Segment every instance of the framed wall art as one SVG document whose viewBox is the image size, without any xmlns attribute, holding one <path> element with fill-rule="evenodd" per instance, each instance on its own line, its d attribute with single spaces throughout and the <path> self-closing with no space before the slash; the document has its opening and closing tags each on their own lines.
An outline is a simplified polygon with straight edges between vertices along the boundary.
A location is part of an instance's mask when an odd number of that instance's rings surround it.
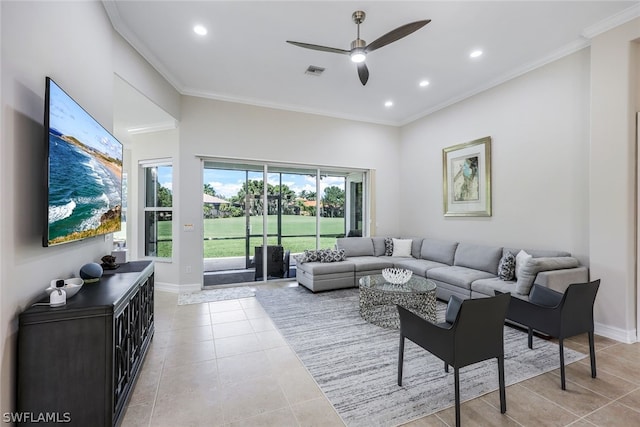
<svg viewBox="0 0 640 427">
<path fill-rule="evenodd" d="M 468 217 L 491 216 L 491 137 L 486 137 L 469 142 L 449 147 L 443 149 L 443 188 L 444 216 L 459 216 Z"/>
</svg>

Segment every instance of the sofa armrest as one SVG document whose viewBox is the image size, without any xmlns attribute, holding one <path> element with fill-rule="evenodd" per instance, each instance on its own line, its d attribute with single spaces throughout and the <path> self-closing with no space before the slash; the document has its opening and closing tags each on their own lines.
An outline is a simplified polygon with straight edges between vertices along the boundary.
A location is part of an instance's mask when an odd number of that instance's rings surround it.
<svg viewBox="0 0 640 427">
<path fill-rule="evenodd" d="M 575 283 L 585 283 L 589 281 L 589 273 L 587 267 L 583 266 L 574 268 L 539 272 L 535 278 L 534 283 L 554 290 L 559 292 L 564 293 L 569 285 Z"/>
</svg>

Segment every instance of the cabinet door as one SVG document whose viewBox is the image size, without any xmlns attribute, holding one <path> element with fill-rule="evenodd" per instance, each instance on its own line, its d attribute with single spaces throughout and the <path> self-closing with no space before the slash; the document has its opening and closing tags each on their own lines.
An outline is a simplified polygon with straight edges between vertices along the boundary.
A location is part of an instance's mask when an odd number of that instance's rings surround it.
<svg viewBox="0 0 640 427">
<path fill-rule="evenodd" d="M 113 384 L 114 400 L 114 413 L 118 413 L 119 409 L 124 403 L 130 379 L 130 351 L 129 328 L 130 318 L 128 305 L 114 318 L 114 339 L 115 343 L 114 366 L 114 379 Z"/>
<path fill-rule="evenodd" d="M 142 330 L 143 342 L 152 330 L 154 319 L 154 301 L 153 294 L 154 290 L 153 281 L 153 274 L 145 281 L 140 290 L 141 294 L 141 302 Z"/>
<path fill-rule="evenodd" d="M 129 331 L 130 343 L 129 362 L 130 370 L 133 370 L 136 363 L 140 358 L 143 341 L 142 330 L 141 295 L 140 291 L 137 291 L 131 298 L 128 305 L 129 313 Z"/>
</svg>

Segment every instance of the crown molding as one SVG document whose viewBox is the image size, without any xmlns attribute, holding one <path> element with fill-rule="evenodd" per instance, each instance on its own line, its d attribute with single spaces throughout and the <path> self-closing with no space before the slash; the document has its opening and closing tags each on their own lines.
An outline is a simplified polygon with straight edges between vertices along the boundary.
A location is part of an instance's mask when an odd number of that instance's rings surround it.
<svg viewBox="0 0 640 427">
<path fill-rule="evenodd" d="M 169 72 L 159 59 L 142 43 L 136 35 L 128 29 L 120 15 L 116 1 L 109 1 L 103 0 L 102 3 L 105 9 L 113 27 L 120 36 L 139 54 L 171 85 L 181 94 L 183 86 L 177 78 L 173 74 Z"/>
<path fill-rule="evenodd" d="M 640 2 L 610 17 L 584 29 L 582 36 L 588 39 L 592 39 L 598 35 L 610 30 L 640 16 Z"/>
</svg>

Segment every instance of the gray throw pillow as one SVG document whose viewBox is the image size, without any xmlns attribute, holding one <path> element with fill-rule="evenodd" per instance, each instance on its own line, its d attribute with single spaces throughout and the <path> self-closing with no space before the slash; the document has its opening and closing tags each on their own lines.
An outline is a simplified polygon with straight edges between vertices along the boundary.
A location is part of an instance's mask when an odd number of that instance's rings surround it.
<svg viewBox="0 0 640 427">
<path fill-rule="evenodd" d="M 529 258 L 523 266 L 517 278 L 516 287 L 516 293 L 523 295 L 528 295 L 530 291 L 537 274 L 542 271 L 547 271 L 565 269 L 578 267 L 579 263 L 577 259 L 572 257 L 541 257 L 539 258 Z"/>
<path fill-rule="evenodd" d="M 392 256 L 393 252 L 393 238 L 389 238 L 389 237 L 384 239 L 385 248 L 385 252 L 384 255 L 387 256 Z"/>
<path fill-rule="evenodd" d="M 515 275 L 516 257 L 511 252 L 507 252 L 500 260 L 498 267 L 498 276 L 501 280 L 506 281 L 511 281 L 515 279 Z"/>
<path fill-rule="evenodd" d="M 320 260 L 323 263 L 327 263 L 344 261 L 346 258 L 344 249 L 340 249 L 338 250 L 326 250 L 322 252 Z"/>
<path fill-rule="evenodd" d="M 321 260 L 321 253 L 325 251 L 323 250 L 305 250 L 304 253 L 300 259 L 301 263 L 310 262 L 317 262 Z"/>
</svg>

